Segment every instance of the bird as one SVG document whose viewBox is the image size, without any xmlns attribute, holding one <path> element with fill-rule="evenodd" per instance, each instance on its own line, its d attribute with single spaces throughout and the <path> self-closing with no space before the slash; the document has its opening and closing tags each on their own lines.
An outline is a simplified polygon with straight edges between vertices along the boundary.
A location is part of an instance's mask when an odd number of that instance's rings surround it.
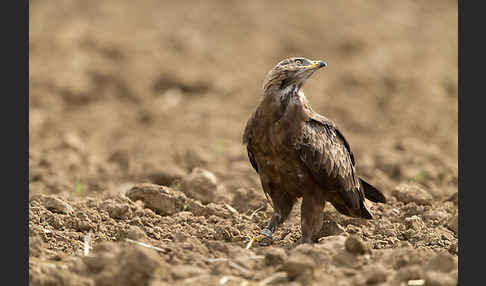
<svg viewBox="0 0 486 286">
<path fill-rule="evenodd" d="M 246 123 L 241 141 L 246 147 L 250 163 L 258 175 L 264 193 L 273 208 L 273 214 L 259 235 L 251 239 L 247 246 L 249 249 L 254 242 L 265 238 L 273 240 L 272 236 L 275 231 L 289 216 L 298 198 L 302 198 L 301 209 L 301 235 L 300 243 L 316 243 L 324 219 L 323 211 L 327 201 L 341 214 L 355 218 L 373 219 L 364 202 L 365 198 L 375 203 L 386 203 L 386 199 L 382 192 L 359 176 L 356 169 L 356 161 L 349 143 L 333 121 L 314 111 L 304 94 L 302 87 L 306 80 L 318 70 L 327 67 L 327 62 L 320 60 L 310 60 L 304 57 L 291 57 L 282 60 L 268 72 L 263 85 L 263 95 Z"/>
</svg>

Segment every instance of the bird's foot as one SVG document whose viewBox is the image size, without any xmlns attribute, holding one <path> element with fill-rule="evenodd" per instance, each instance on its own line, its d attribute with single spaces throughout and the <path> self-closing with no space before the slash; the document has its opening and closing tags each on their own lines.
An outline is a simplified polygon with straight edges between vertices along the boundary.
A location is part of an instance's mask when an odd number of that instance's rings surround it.
<svg viewBox="0 0 486 286">
<path fill-rule="evenodd" d="M 272 243 L 273 242 L 272 233 L 269 229 L 265 228 L 264 228 L 258 236 L 252 238 L 249 242 L 246 248 L 246 249 L 250 249 L 252 247 L 255 242 L 259 242 L 264 245 L 268 245 Z"/>
</svg>

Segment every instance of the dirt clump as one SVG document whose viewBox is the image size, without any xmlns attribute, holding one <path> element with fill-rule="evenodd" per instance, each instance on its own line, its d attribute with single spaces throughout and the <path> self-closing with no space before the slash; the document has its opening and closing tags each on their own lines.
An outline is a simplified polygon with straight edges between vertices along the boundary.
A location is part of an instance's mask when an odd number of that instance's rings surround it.
<svg viewBox="0 0 486 286">
<path fill-rule="evenodd" d="M 367 245 L 357 237 L 353 235 L 347 238 L 345 242 L 345 248 L 348 252 L 356 254 L 364 254 L 369 251 L 369 246 Z"/>
<path fill-rule="evenodd" d="M 293 280 L 299 277 L 313 276 L 313 270 L 316 266 L 314 261 L 309 257 L 299 253 L 293 253 L 288 259 L 283 266 L 283 270 L 287 273 L 289 278 Z"/>
<path fill-rule="evenodd" d="M 145 184 L 137 184 L 127 191 L 125 195 L 129 198 L 134 201 L 142 201 L 146 207 L 154 211 L 159 214 L 164 215 L 171 215 L 180 211 L 184 210 L 184 204 L 186 199 L 185 195 L 179 192 L 168 187 L 151 184 L 143 183 Z"/>
<path fill-rule="evenodd" d="M 187 175 L 187 172 L 182 168 L 175 166 L 169 168 L 163 167 L 156 168 L 147 173 L 147 176 L 150 182 L 154 184 L 166 186 L 170 186 L 174 183 L 180 180 Z"/>
<path fill-rule="evenodd" d="M 392 194 L 394 196 L 400 201 L 407 203 L 413 202 L 419 205 L 430 205 L 432 201 L 432 196 L 417 184 L 399 184 L 394 190 Z"/>
<path fill-rule="evenodd" d="M 68 215 L 73 213 L 74 211 L 72 207 L 67 203 L 61 199 L 57 197 L 53 196 L 46 196 L 41 194 L 33 197 L 32 196 L 30 200 L 38 201 L 47 209 L 53 212 Z"/>
<path fill-rule="evenodd" d="M 170 268 L 167 263 L 163 260 L 155 250 L 135 245 L 127 245 L 123 249 L 111 242 L 100 245 L 94 248 L 92 256 L 85 257 L 83 260 L 86 266 L 86 270 L 89 276 L 91 276 L 97 285 L 150 285 L 152 280 L 163 280 L 168 281 L 172 280 Z M 110 261 L 117 261 L 120 263 L 110 263 Z"/>
<path fill-rule="evenodd" d="M 367 266 L 363 269 L 363 273 L 365 273 L 365 280 L 366 284 L 371 285 L 379 284 L 382 283 L 386 282 L 388 278 L 388 274 L 385 268 L 381 265 L 369 265 L 371 266 Z"/>
<path fill-rule="evenodd" d="M 190 174 L 182 179 L 178 188 L 189 197 L 200 201 L 206 204 L 214 201 L 218 188 L 223 186 L 218 184 L 218 181 L 215 175 L 207 170 L 200 168 L 194 168 Z"/>
<path fill-rule="evenodd" d="M 271 247 L 265 251 L 265 263 L 268 265 L 278 265 L 276 266 L 283 265 L 286 261 L 288 256 L 285 251 L 281 248 L 275 248 Z"/>
</svg>

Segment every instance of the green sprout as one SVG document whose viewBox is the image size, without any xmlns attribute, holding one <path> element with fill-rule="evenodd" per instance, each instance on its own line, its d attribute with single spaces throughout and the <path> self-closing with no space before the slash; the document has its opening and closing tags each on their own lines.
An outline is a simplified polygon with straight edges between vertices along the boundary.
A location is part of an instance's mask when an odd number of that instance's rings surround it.
<svg viewBox="0 0 486 286">
<path fill-rule="evenodd" d="M 84 190 L 84 186 L 80 181 L 78 178 L 75 183 L 75 193 L 79 195 L 81 195 L 82 194 Z"/>
<path fill-rule="evenodd" d="M 223 142 L 219 141 L 213 144 L 213 149 L 215 152 L 220 153 L 220 154 L 225 152 L 226 148 L 225 144 Z"/>
<path fill-rule="evenodd" d="M 425 178 L 425 173 L 421 168 L 417 173 L 415 177 L 415 180 L 419 182 L 423 181 Z"/>
</svg>

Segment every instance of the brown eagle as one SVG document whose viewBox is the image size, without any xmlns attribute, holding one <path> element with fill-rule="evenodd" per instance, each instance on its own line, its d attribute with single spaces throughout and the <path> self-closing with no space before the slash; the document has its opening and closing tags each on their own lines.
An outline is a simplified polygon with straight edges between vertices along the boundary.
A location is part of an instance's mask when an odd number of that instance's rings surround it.
<svg viewBox="0 0 486 286">
<path fill-rule="evenodd" d="M 328 65 L 323 61 L 314 61 L 301 57 L 296 57 L 282 60 L 267 74 L 263 88 L 264 92 L 259 104 L 248 120 L 243 135 L 243 144 L 247 144 L 248 156 L 251 164 L 258 174 L 265 195 L 270 198 L 275 212 L 261 233 L 260 238 L 266 237 L 271 239 L 273 231 L 287 219 L 298 197 L 302 197 L 301 216 L 302 243 L 315 243 L 323 222 L 323 209 L 326 202 L 330 202 L 338 212 L 351 217 L 371 219 L 371 215 L 364 205 L 365 197 L 371 201 L 385 203 L 386 199 L 381 192 L 358 176 L 354 157 L 349 144 L 333 122 L 325 117 L 313 111 L 302 90 L 302 84 L 317 70 Z M 252 240 L 248 247 L 258 238 Z"/>
</svg>

